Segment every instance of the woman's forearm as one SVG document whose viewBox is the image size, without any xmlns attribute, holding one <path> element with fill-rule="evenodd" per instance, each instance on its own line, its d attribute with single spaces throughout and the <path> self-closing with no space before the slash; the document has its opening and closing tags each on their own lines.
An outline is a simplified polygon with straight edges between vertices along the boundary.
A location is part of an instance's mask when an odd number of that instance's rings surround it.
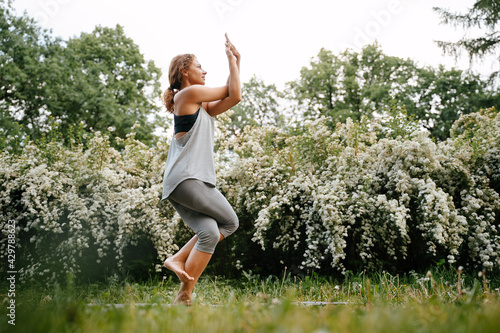
<svg viewBox="0 0 500 333">
<path fill-rule="evenodd" d="M 238 73 L 240 73 L 240 58 L 237 58 L 236 63 L 238 69 Z M 226 85 L 230 86 L 229 85 L 230 75 L 229 75 L 227 80 Z"/>
<path fill-rule="evenodd" d="M 240 62 L 235 59 L 231 59 L 229 62 L 229 68 L 230 74 L 228 80 L 228 97 L 235 101 L 239 102 L 241 99 L 241 85 L 239 71 L 239 67 L 237 63 L 239 63 Z"/>
</svg>

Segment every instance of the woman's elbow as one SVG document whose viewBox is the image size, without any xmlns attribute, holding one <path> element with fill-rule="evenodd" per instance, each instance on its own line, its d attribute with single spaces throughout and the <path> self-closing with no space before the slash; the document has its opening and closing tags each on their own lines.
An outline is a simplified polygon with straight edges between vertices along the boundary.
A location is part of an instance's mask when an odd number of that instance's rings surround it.
<svg viewBox="0 0 500 333">
<path fill-rule="evenodd" d="M 232 94 L 231 94 L 228 96 L 230 99 L 233 104 L 234 102 L 234 105 L 239 104 L 237 103 L 241 102 L 242 98 L 241 92 L 236 92 Z"/>
</svg>

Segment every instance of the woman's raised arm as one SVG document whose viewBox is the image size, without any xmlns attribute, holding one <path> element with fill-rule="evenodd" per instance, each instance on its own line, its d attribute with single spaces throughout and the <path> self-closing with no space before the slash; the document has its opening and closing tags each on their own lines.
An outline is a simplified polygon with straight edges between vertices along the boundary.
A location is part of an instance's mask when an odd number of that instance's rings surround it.
<svg viewBox="0 0 500 333">
<path fill-rule="evenodd" d="M 241 84 L 239 74 L 239 67 L 241 56 L 229 39 L 226 33 L 226 54 L 228 58 L 229 68 L 230 73 L 227 86 L 227 95 L 223 98 L 217 101 L 208 102 L 204 104 L 204 107 L 211 116 L 215 116 L 226 111 L 237 104 L 241 101 Z"/>
</svg>

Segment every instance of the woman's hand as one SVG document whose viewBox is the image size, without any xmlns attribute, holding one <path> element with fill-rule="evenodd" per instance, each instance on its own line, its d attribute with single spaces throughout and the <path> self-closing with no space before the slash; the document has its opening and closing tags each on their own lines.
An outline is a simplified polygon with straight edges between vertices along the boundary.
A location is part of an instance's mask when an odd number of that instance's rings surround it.
<svg viewBox="0 0 500 333">
<path fill-rule="evenodd" d="M 228 58 L 230 74 L 226 85 L 225 96 L 217 101 L 205 102 L 203 105 L 205 109 L 211 116 L 215 116 L 226 111 L 237 104 L 241 101 L 241 85 L 239 75 L 240 70 L 239 67 L 239 63 L 241 56 L 240 54 L 231 42 L 225 33 L 226 40 L 225 44 L 226 48 L 226 53 Z"/>
<path fill-rule="evenodd" d="M 230 59 L 229 57 L 233 56 L 236 60 L 236 62 L 239 68 L 239 64 L 241 57 L 241 55 L 240 54 L 232 43 L 229 39 L 227 33 L 225 34 L 226 40 L 226 44 L 225 42 L 226 48 L 226 53 L 228 57 Z"/>
</svg>

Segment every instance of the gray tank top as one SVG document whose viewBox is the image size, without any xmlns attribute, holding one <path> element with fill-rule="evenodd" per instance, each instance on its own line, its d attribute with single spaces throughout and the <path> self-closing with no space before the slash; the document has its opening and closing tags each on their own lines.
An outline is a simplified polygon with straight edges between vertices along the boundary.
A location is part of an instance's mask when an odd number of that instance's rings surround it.
<svg viewBox="0 0 500 333">
<path fill-rule="evenodd" d="M 198 179 L 215 187 L 216 180 L 214 163 L 213 159 L 214 147 L 214 118 L 210 116 L 202 106 L 196 121 L 191 129 L 185 134 L 177 140 L 173 137 L 168 153 L 164 175 L 163 186 L 162 200 L 166 199 L 177 186 L 183 181 L 187 179 Z"/>
</svg>

